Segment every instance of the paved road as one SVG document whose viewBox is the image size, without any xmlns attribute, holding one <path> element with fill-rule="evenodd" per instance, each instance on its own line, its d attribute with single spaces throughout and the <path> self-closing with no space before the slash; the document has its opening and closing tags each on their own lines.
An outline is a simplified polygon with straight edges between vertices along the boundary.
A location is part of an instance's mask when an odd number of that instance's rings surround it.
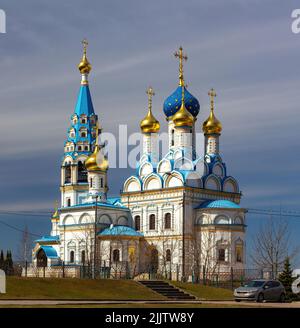
<svg viewBox="0 0 300 328">
<path fill-rule="evenodd" d="M 286 303 L 263 303 L 247 302 L 243 302 L 237 303 L 233 301 L 103 301 L 91 300 L 93 301 L 85 300 L 22 300 L 0 300 L 0 306 L 23 306 L 48 306 L 71 305 L 94 305 L 98 304 L 101 305 L 111 305 L 115 304 L 117 305 L 126 304 L 130 304 L 134 307 L 135 303 L 137 305 L 145 304 L 149 305 L 154 304 L 183 304 L 190 305 L 191 307 L 195 304 L 200 304 L 225 305 L 233 305 L 239 307 L 239 306 L 258 307 L 264 307 L 287 308 L 300 308 L 300 302 Z"/>
</svg>

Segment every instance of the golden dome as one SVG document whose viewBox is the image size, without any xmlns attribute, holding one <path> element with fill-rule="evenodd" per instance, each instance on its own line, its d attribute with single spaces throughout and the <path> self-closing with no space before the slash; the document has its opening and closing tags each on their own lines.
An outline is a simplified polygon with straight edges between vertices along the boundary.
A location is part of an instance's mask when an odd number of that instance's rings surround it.
<svg viewBox="0 0 300 328">
<path fill-rule="evenodd" d="M 194 123 L 194 118 L 192 114 L 188 112 L 188 111 L 185 106 L 184 95 L 184 88 L 182 85 L 182 103 L 180 108 L 172 117 L 172 119 L 176 127 L 187 126 L 192 127 Z"/>
<path fill-rule="evenodd" d="M 96 135 L 95 148 L 93 153 L 87 158 L 85 162 L 85 166 L 88 171 L 107 171 L 108 169 L 108 161 L 106 157 L 101 153 L 101 148 L 98 143 L 99 139 L 99 122 L 97 122 L 96 127 Z"/>
<path fill-rule="evenodd" d="M 140 122 L 140 127 L 143 133 L 156 133 L 158 132 L 160 128 L 160 124 L 158 120 L 153 116 L 152 111 L 152 96 L 155 95 L 155 94 L 152 87 L 149 87 L 146 92 L 148 96 L 148 112 L 144 119 Z"/>
<path fill-rule="evenodd" d="M 98 144 L 97 146 L 96 144 L 94 152 L 87 158 L 85 162 L 85 166 L 88 171 L 107 171 L 108 169 L 108 161 L 106 157 L 101 154 L 101 149 Z"/>
<path fill-rule="evenodd" d="M 78 68 L 81 74 L 89 74 L 90 70 L 91 72 L 92 67 L 87 58 L 86 53 L 86 49 L 88 44 L 87 40 L 83 40 L 82 43 L 84 48 L 83 51 L 83 55 L 81 60 L 79 64 L 78 63 Z"/>
<path fill-rule="evenodd" d="M 144 119 L 140 122 L 140 127 L 143 133 L 154 133 L 158 132 L 160 128 L 160 124 L 153 115 L 151 110 L 148 110 L 148 112 Z"/>
<path fill-rule="evenodd" d="M 216 97 L 216 93 L 215 92 L 212 88 L 208 94 L 210 96 L 211 100 L 211 109 L 210 114 L 207 120 L 203 123 L 203 127 L 202 127 L 204 134 L 221 134 L 222 129 L 222 125 L 220 121 L 215 117 L 214 112 L 214 97 Z"/>
</svg>

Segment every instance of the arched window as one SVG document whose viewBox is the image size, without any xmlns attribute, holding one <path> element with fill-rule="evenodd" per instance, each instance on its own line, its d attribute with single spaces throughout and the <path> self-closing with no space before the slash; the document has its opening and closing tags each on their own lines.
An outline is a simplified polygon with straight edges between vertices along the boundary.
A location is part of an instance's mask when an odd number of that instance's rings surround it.
<svg viewBox="0 0 300 328">
<path fill-rule="evenodd" d="M 103 178 L 100 178 L 100 187 L 103 188 Z"/>
<path fill-rule="evenodd" d="M 74 263 L 75 259 L 75 254 L 73 250 L 71 251 L 70 252 L 70 263 Z"/>
<path fill-rule="evenodd" d="M 86 137 L 86 132 L 84 131 L 82 132 L 81 133 L 81 137 L 84 138 Z"/>
<path fill-rule="evenodd" d="M 119 262 L 120 260 L 120 253 L 119 249 L 114 249 L 113 252 L 113 262 Z"/>
<path fill-rule="evenodd" d="M 141 223 L 140 216 L 138 215 L 134 217 L 135 225 L 135 230 L 139 231 L 141 228 Z"/>
<path fill-rule="evenodd" d="M 155 230 L 156 223 L 155 220 L 155 215 L 153 214 L 151 214 L 149 218 L 149 230 Z"/>
<path fill-rule="evenodd" d="M 167 229 L 171 229 L 171 213 L 166 213 L 164 219 L 164 228 Z"/>
<path fill-rule="evenodd" d="M 176 130 L 172 129 L 171 134 L 171 146 L 174 146 L 174 135 L 175 131 Z"/>
<path fill-rule="evenodd" d="M 87 173 L 86 169 L 84 165 L 80 160 L 78 163 L 78 182 L 87 182 Z"/>
<path fill-rule="evenodd" d="M 65 167 L 65 183 L 70 183 L 71 181 L 71 167 L 69 163 L 67 163 Z"/>
<path fill-rule="evenodd" d="M 166 260 L 167 262 L 171 262 L 171 251 L 172 250 L 168 249 L 166 251 Z"/>
<path fill-rule="evenodd" d="M 82 250 L 81 253 L 81 260 L 82 264 L 85 264 L 85 250 Z"/>
<path fill-rule="evenodd" d="M 241 263 L 243 262 L 243 255 L 244 251 L 243 242 L 241 239 L 238 239 L 235 244 L 235 254 L 236 262 Z"/>
<path fill-rule="evenodd" d="M 219 248 L 218 251 L 218 262 L 225 262 L 225 252 L 226 254 L 225 248 Z"/>
<path fill-rule="evenodd" d="M 69 198 L 67 198 L 67 206 L 70 207 L 71 205 L 71 199 Z"/>
<path fill-rule="evenodd" d="M 93 180 L 94 179 L 90 178 L 90 187 L 94 186 L 93 185 Z"/>
</svg>

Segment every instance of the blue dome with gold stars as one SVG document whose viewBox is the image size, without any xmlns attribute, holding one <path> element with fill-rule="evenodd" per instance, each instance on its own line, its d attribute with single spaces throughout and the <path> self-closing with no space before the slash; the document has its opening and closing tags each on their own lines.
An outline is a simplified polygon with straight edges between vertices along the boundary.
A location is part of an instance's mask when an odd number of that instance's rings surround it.
<svg viewBox="0 0 300 328">
<path fill-rule="evenodd" d="M 165 100 L 163 107 L 164 112 L 167 117 L 170 117 L 174 115 L 180 108 L 182 100 L 182 86 L 178 86 L 176 90 Z M 185 106 L 188 111 L 195 117 L 197 116 L 200 110 L 200 105 L 197 99 L 184 87 L 184 94 Z"/>
</svg>

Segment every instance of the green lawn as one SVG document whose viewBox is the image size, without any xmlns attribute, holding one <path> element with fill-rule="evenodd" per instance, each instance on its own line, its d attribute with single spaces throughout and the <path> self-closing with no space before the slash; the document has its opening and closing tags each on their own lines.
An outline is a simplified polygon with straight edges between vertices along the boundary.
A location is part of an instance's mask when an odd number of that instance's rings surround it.
<svg viewBox="0 0 300 328">
<path fill-rule="evenodd" d="M 205 286 L 198 284 L 187 283 L 177 282 L 172 282 L 173 285 L 176 286 L 182 290 L 199 298 L 199 299 L 214 300 L 233 300 L 233 293 L 232 291 L 228 289 Z"/>
<path fill-rule="evenodd" d="M 166 300 L 166 298 L 154 292 L 135 281 L 131 280 L 114 280 L 110 279 L 100 280 L 89 280 L 70 278 L 61 279 L 57 278 L 33 278 L 7 277 L 7 294 L 0 294 L 0 299 L 76 299 L 121 300 Z M 233 300 L 232 291 L 226 289 L 204 286 L 197 284 L 176 282 L 172 282 L 172 284 L 187 292 L 201 299 L 212 300 Z"/>
<path fill-rule="evenodd" d="M 0 299 L 73 299 L 87 299 L 122 300 L 164 300 L 165 298 L 140 284 L 132 280 L 113 280 L 109 279 L 103 280 L 91 280 L 75 279 L 43 278 L 33 278 L 7 277 L 7 294 L 0 294 Z"/>
</svg>

